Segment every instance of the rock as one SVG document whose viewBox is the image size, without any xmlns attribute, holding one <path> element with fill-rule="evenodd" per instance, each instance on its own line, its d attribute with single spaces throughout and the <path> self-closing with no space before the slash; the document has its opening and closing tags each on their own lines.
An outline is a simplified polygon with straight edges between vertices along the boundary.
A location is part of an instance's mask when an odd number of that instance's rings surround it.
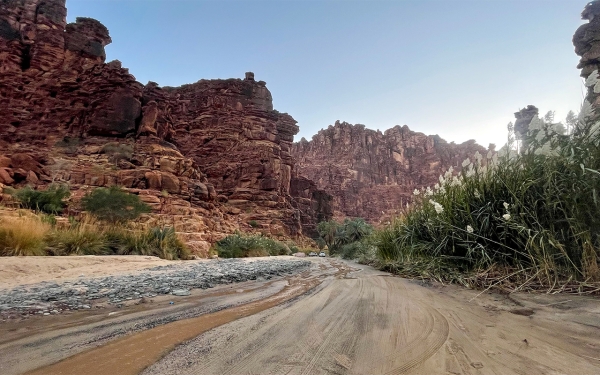
<svg viewBox="0 0 600 375">
<path fill-rule="evenodd" d="M 205 232 L 210 234 L 206 240 L 211 243 L 237 230 L 250 214 L 258 221 L 272 222 L 278 237 L 314 236 L 315 223 L 331 215 L 325 191 L 317 184 L 293 197 L 292 179 L 300 180 L 292 155 L 292 141 L 299 128 L 293 117 L 274 110 L 272 96 L 264 81 L 256 81 L 253 73 L 247 72 L 244 79 L 204 80 L 178 87 L 160 87 L 152 81 L 143 86 L 119 61 L 105 62 L 105 48 L 111 41 L 108 29 L 97 20 L 81 17 L 67 25 L 65 0 L 23 0 L 3 2 L 0 12 L 0 119 L 1 170 L 0 183 L 8 186 L 25 182 L 44 188 L 55 180 L 69 183 L 74 204 L 92 187 L 120 185 L 137 194 L 148 189 L 160 202 L 153 201 L 151 220 L 158 223 L 163 216 L 185 216 L 191 233 Z M 230 199 L 244 204 L 230 209 L 224 207 Z"/>
<path fill-rule="evenodd" d="M 398 215 L 400 209 L 411 201 L 414 189 L 434 185 L 438 179 L 451 165 L 457 173 L 461 168 L 462 161 L 478 152 L 483 155 L 487 155 L 487 150 L 472 140 L 460 144 L 448 143 L 436 135 L 430 136 L 412 131 L 406 126 L 396 126 L 383 132 L 368 129 L 363 125 L 355 125 L 338 121 L 333 125 L 318 132 L 311 141 L 302 140 L 293 144 L 292 154 L 296 161 L 296 176 L 293 194 L 306 199 L 311 198 L 312 203 L 299 201 L 298 207 L 315 204 L 318 208 L 313 215 L 328 215 L 332 205 L 334 217 L 362 217 L 375 224 L 380 223 L 387 218 Z M 330 204 L 325 193 L 333 197 Z M 317 186 L 310 186 L 312 180 Z"/>
<path fill-rule="evenodd" d="M 538 108 L 532 105 L 528 105 L 527 107 L 522 109 L 518 112 L 514 113 L 516 120 L 514 124 L 514 130 L 520 135 L 524 135 L 528 132 L 531 121 L 534 117 L 538 116 L 539 112 Z M 521 139 L 521 137 L 518 138 Z"/>
<path fill-rule="evenodd" d="M 600 2 L 596 1 L 592 1 L 586 5 L 581 15 L 581 19 L 589 21 L 580 26 L 576 31 L 572 40 L 575 47 L 575 53 L 581 57 L 580 61 L 577 67 L 582 70 L 580 75 L 586 80 L 593 72 L 597 72 L 600 67 Z M 588 86 L 585 100 L 592 105 L 595 110 L 590 116 L 592 121 L 597 121 L 600 117 L 600 110 L 597 109 L 600 104 L 600 93 L 593 88 L 597 85 L 592 84 Z"/>
<path fill-rule="evenodd" d="M 35 173 L 41 173 L 42 169 L 40 163 L 37 161 L 30 155 L 22 153 L 18 153 L 11 156 L 11 164 L 12 168 L 18 169 L 18 168 L 22 169 L 26 171 L 32 171 Z"/>
<path fill-rule="evenodd" d="M 93 135 L 123 135 L 135 131 L 136 121 L 141 113 L 141 104 L 134 91 L 126 89 L 118 89 L 109 97 L 104 107 L 95 114 L 88 129 L 88 134 Z"/>
<path fill-rule="evenodd" d="M 0 168 L 6 168 L 10 167 L 11 163 L 11 159 L 8 157 L 0 155 Z"/>
<path fill-rule="evenodd" d="M 10 174 L 6 168 L 0 168 L 0 183 L 7 185 L 11 185 L 14 183 L 14 179 L 10 176 Z"/>
<path fill-rule="evenodd" d="M 176 289 L 172 291 L 172 294 L 176 296 L 187 296 L 191 294 L 191 293 L 189 290 L 185 289 Z"/>
<path fill-rule="evenodd" d="M 30 170 L 27 174 L 26 181 L 31 184 L 36 184 L 40 181 L 39 180 L 37 176 L 34 172 Z"/>
<path fill-rule="evenodd" d="M 143 109 L 143 114 L 139 129 L 138 130 L 138 135 L 151 135 L 156 136 L 157 132 L 155 128 L 155 123 L 157 119 L 158 113 L 158 107 L 156 101 L 150 101 Z"/>
</svg>

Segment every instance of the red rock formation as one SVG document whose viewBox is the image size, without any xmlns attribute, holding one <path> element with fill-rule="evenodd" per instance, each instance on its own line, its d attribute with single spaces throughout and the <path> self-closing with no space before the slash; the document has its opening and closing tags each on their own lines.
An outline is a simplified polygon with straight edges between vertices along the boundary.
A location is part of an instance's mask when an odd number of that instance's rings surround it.
<svg viewBox="0 0 600 375">
<path fill-rule="evenodd" d="M 152 220 L 163 220 L 165 215 L 202 248 L 236 229 L 256 230 L 284 236 L 302 235 L 303 220 L 315 221 L 310 214 L 302 214 L 290 192 L 293 165 L 290 148 L 298 128 L 293 117 L 273 110 L 271 94 L 262 81 L 256 82 L 252 73 L 247 73 L 245 79 L 206 80 L 176 88 L 161 88 L 151 82 L 144 86 L 116 61 L 105 64 L 104 47 L 111 42 L 108 30 L 97 20 L 78 17 L 75 23 L 66 24 L 65 0 L 12 0 L 0 2 L 0 177 L 0 184 L 20 186 L 30 184 L 42 187 L 53 181 L 69 182 L 75 199 L 94 186 L 121 185 L 138 194 L 155 209 Z M 247 224 L 251 219 L 258 222 L 258 228 L 254 229 Z"/>
<path fill-rule="evenodd" d="M 406 126 L 396 126 L 383 132 L 367 129 L 362 125 L 352 125 L 344 122 L 336 124 L 320 131 L 309 141 L 303 140 L 293 145 L 292 154 L 296 160 L 296 166 L 298 174 L 316 182 L 317 187 L 332 195 L 335 217 L 362 217 L 376 224 L 384 217 L 392 216 L 411 199 L 414 189 L 434 185 L 441 174 L 452 165 L 458 171 L 463 160 L 478 151 L 483 154 L 488 151 L 471 140 L 461 144 L 448 143 L 438 136 L 430 136 L 412 131 Z"/>
</svg>

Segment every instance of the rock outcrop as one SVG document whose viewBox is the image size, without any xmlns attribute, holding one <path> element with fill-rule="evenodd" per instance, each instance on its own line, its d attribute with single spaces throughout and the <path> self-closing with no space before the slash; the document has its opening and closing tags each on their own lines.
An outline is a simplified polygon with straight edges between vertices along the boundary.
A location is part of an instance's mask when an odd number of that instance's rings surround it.
<svg viewBox="0 0 600 375">
<path fill-rule="evenodd" d="M 395 216 L 406 203 L 410 202 L 414 189 L 434 185 L 441 174 L 451 166 L 458 172 L 463 160 L 474 155 L 478 151 L 482 154 L 488 151 L 473 140 L 460 144 L 448 143 L 438 136 L 430 136 L 412 131 L 406 126 L 396 126 L 383 132 L 368 129 L 363 125 L 354 125 L 338 121 L 332 126 L 320 131 L 309 141 L 303 140 L 293 145 L 292 154 L 296 160 L 297 173 L 315 182 L 317 187 L 332 195 L 334 216 L 338 218 L 349 217 L 362 217 L 375 224 L 391 216 Z"/>
<path fill-rule="evenodd" d="M 575 47 L 575 53 L 581 57 L 580 61 L 577 68 L 581 70 L 581 77 L 587 80 L 593 72 L 600 70 L 600 1 L 595 0 L 586 5 L 581 15 L 581 19 L 589 21 L 589 22 L 580 26 L 576 31 L 573 37 L 573 43 Z M 599 85 L 594 82 L 586 82 L 587 89 L 586 100 L 596 110 L 593 119 L 600 119 L 600 94 Z"/>
<path fill-rule="evenodd" d="M 298 128 L 293 117 L 273 110 L 271 94 L 263 81 L 255 81 L 253 73 L 246 73 L 245 79 L 205 80 L 175 88 L 160 88 L 156 83 L 140 84 L 117 60 L 105 64 L 104 47 L 111 42 L 108 30 L 98 21 L 88 18 L 77 18 L 75 23 L 66 24 L 65 0 L 9 0 L 0 2 L 0 174 L 0 184 L 18 186 L 28 184 L 43 188 L 53 182 L 69 182 L 75 200 L 94 187 L 120 185 L 139 195 L 154 208 L 154 215 L 148 218 L 149 225 L 156 222 L 175 226 L 178 231 L 187 233 L 188 241 L 205 251 L 210 243 L 235 230 L 258 231 L 284 237 L 303 236 L 303 229 L 314 226 L 321 203 L 305 204 L 306 196 L 299 192 L 300 205 L 291 194 L 293 164 L 290 149 Z M 299 210 L 305 207 L 313 209 L 303 213 Z"/>
</svg>

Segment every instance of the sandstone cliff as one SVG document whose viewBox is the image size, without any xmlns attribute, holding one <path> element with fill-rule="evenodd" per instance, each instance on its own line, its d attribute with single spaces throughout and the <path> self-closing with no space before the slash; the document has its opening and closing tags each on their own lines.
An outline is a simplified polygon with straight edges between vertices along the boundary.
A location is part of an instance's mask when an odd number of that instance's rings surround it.
<svg viewBox="0 0 600 375">
<path fill-rule="evenodd" d="M 26 184 L 42 187 L 54 181 L 69 182 L 75 200 L 93 187 L 118 184 L 139 195 L 155 209 L 148 221 L 177 225 L 177 230 L 187 233 L 188 241 L 206 250 L 208 244 L 235 230 L 260 231 L 283 237 L 296 237 L 313 228 L 318 216 L 326 218 L 328 209 L 319 201 L 298 191 L 298 201 L 289 193 L 294 169 L 290 149 L 298 128 L 293 117 L 273 110 L 271 94 L 263 81 L 256 82 L 252 73 L 247 73 L 245 79 L 205 80 L 175 88 L 161 88 L 155 83 L 141 84 L 117 61 L 105 63 L 104 47 L 111 42 L 108 30 L 97 20 L 78 17 L 75 23 L 66 24 L 65 0 L 4 0 L 0 5 L 0 184 L 18 186 Z M 251 227 L 250 220 L 259 223 Z"/>
<path fill-rule="evenodd" d="M 316 182 L 317 188 L 322 189 L 333 196 L 333 205 L 334 213 L 337 218 L 350 217 L 362 217 L 375 224 L 398 213 L 400 208 L 410 201 L 414 189 L 433 185 L 438 181 L 439 175 L 452 166 L 458 171 L 463 160 L 478 151 L 483 154 L 488 151 L 471 140 L 461 144 L 448 143 L 438 136 L 430 136 L 412 131 L 406 126 L 396 126 L 383 132 L 368 129 L 363 125 L 354 125 L 338 121 L 332 126 L 320 131 L 309 141 L 303 140 L 293 145 L 292 154 L 296 160 L 297 173 Z"/>
<path fill-rule="evenodd" d="M 573 43 L 575 47 L 575 53 L 581 57 L 580 61 L 577 68 L 581 70 L 581 77 L 588 79 L 593 72 L 600 70 L 600 1 L 592 1 L 586 5 L 581 15 L 581 19 L 589 21 L 589 22 L 580 26 L 576 31 L 573 37 Z M 600 118 L 600 90 L 598 90 L 599 85 L 594 82 L 586 82 L 587 90 L 586 101 L 590 103 L 595 110 L 596 108 L 594 119 Z"/>
</svg>

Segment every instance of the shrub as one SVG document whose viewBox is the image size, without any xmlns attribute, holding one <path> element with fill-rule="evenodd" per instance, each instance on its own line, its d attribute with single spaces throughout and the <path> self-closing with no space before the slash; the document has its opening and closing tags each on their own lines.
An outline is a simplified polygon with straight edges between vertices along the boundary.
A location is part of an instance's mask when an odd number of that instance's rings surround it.
<svg viewBox="0 0 600 375">
<path fill-rule="evenodd" d="M 215 248 L 218 252 L 220 257 L 227 258 L 233 258 L 255 256 L 264 256 L 289 255 L 291 252 L 287 245 L 281 242 L 261 235 L 245 236 L 239 233 L 235 233 L 224 238 L 215 244 Z"/>
<path fill-rule="evenodd" d="M 174 229 L 170 227 L 162 228 L 151 228 L 144 232 L 136 232 L 127 230 L 122 228 L 113 227 L 106 231 L 105 238 L 108 245 L 112 252 L 121 255 L 139 255 L 156 256 L 161 258 L 170 260 L 181 259 L 189 259 L 190 255 L 188 250 L 184 243 L 179 239 Z"/>
<path fill-rule="evenodd" d="M 342 246 L 340 252 L 340 256 L 345 259 L 362 259 L 363 264 L 368 259 L 373 256 L 375 247 L 370 237 L 366 237 L 359 241 L 355 241 L 348 244 Z"/>
<path fill-rule="evenodd" d="M 50 225 L 43 222 L 34 216 L 25 216 L 23 217 L 6 219 L 0 220 L 0 256 L 36 256 L 45 255 L 44 249 L 45 245 L 45 238 L 50 229 Z"/>
<path fill-rule="evenodd" d="M 135 219 L 143 213 L 147 213 L 151 211 L 150 207 L 140 200 L 139 196 L 130 194 L 116 186 L 108 188 L 98 188 L 86 195 L 82 199 L 82 204 L 84 209 L 99 219 L 111 223 L 121 223 Z"/>
<path fill-rule="evenodd" d="M 53 184 L 48 187 L 48 190 L 35 190 L 29 186 L 12 192 L 12 194 L 21 204 L 25 208 L 26 208 L 51 214 L 56 214 L 62 212 L 66 204 L 64 201 L 70 194 L 69 188 L 65 185 Z"/>
<path fill-rule="evenodd" d="M 110 250 L 108 243 L 102 230 L 95 226 L 83 224 L 78 224 L 67 229 L 55 230 L 49 234 L 47 240 L 48 246 L 47 250 L 48 255 L 105 255 L 110 254 Z"/>
<path fill-rule="evenodd" d="M 102 147 L 101 152 L 109 156 L 109 161 L 116 163 L 121 160 L 129 160 L 132 158 L 134 149 L 133 145 L 125 144 L 114 142 L 110 142 Z"/>
<path fill-rule="evenodd" d="M 251 220 L 247 223 L 253 228 L 257 228 L 260 227 L 260 226 L 256 220 Z"/>
<path fill-rule="evenodd" d="M 438 271 L 434 278 L 443 279 L 445 273 L 472 273 L 474 284 L 481 283 L 482 274 L 489 280 L 483 283 L 506 281 L 517 288 L 546 289 L 566 288 L 566 284 L 576 280 L 582 282 L 572 290 L 585 290 L 584 283 L 600 279 L 598 264 L 600 244 L 600 201 L 597 194 L 600 189 L 600 123 L 578 121 L 570 135 L 560 134 L 558 124 L 545 123 L 536 117 L 529 126 L 529 132 L 522 137 L 523 146 L 520 154 L 513 150 L 513 138 L 501 151 L 500 156 L 489 153 L 486 158 L 476 153 L 474 161 L 464 160 L 462 172 L 457 177 L 450 169 L 433 189 L 415 190 L 415 204 L 391 225 L 377 234 L 378 253 L 382 261 L 400 264 L 420 264 L 419 268 L 430 274 Z M 423 264 L 434 260 L 436 267 L 424 267 Z"/>
<path fill-rule="evenodd" d="M 352 244 L 369 236 L 373 231 L 373 227 L 367 223 L 361 218 L 357 218 L 353 219 L 345 219 L 343 223 L 340 224 L 333 220 L 319 223 L 316 230 L 320 233 L 320 238 L 328 247 L 330 254 L 334 254 L 343 251 L 344 246 Z M 351 248 L 348 246 L 346 251 Z"/>
</svg>

